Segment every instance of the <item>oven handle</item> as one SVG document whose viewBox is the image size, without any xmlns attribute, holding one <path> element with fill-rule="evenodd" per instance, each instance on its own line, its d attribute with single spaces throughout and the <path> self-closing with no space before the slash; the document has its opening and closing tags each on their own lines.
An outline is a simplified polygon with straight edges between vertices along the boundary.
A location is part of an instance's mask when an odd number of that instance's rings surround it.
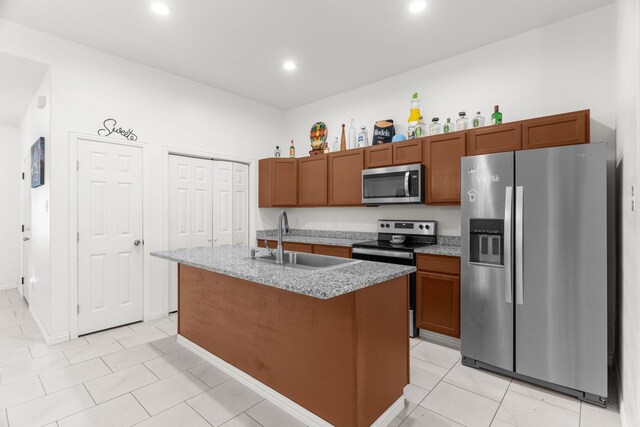
<svg viewBox="0 0 640 427">
<path fill-rule="evenodd" d="M 411 172 L 409 171 L 408 170 L 405 174 L 404 183 L 405 196 L 410 198 L 409 181 Z"/>
<path fill-rule="evenodd" d="M 353 248 L 352 251 L 353 254 L 363 254 L 370 255 L 391 257 L 395 258 L 412 259 L 414 258 L 414 254 L 410 252 L 406 252 L 392 251 L 373 249 L 361 248 Z"/>
</svg>

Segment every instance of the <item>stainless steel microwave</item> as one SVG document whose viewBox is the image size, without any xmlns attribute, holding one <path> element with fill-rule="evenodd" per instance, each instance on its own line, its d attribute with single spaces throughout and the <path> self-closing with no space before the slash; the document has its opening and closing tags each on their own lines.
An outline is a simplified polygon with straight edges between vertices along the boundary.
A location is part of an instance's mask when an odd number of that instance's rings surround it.
<svg viewBox="0 0 640 427">
<path fill-rule="evenodd" d="M 423 203 L 424 199 L 424 165 L 420 164 L 413 164 L 393 167 L 368 169 L 362 171 L 362 203 L 366 205 Z"/>
</svg>

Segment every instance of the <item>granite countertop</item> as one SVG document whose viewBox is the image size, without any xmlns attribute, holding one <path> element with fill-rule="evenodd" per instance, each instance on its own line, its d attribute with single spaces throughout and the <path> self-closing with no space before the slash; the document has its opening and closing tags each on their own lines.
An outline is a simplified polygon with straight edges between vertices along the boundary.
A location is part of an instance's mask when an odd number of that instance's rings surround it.
<svg viewBox="0 0 640 427">
<path fill-rule="evenodd" d="M 456 246 L 444 245 L 436 244 L 438 245 L 434 245 L 416 249 L 414 253 L 421 254 L 430 254 L 451 256 L 460 257 L 461 255 L 461 250 L 460 246 Z"/>
<path fill-rule="evenodd" d="M 249 248 L 244 246 L 226 246 L 176 250 L 150 253 L 152 256 L 194 267 L 309 296 L 321 299 L 329 299 L 415 272 L 417 268 L 408 266 L 357 260 L 355 263 L 323 270 L 306 270 L 280 265 L 271 264 L 254 260 L 249 257 Z M 268 251 L 264 249 L 257 249 L 257 256 L 267 255 Z"/>
</svg>

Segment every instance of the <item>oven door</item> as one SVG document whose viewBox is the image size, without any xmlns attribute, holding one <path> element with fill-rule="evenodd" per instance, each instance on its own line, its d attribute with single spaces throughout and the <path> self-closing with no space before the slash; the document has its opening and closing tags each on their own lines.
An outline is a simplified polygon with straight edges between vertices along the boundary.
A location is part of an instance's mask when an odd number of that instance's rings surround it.
<svg viewBox="0 0 640 427">
<path fill-rule="evenodd" d="M 378 205 L 381 204 L 393 204 L 422 203 L 424 200 L 424 166 L 420 164 L 384 168 L 379 168 L 364 170 L 362 173 L 362 203 Z"/>
<path fill-rule="evenodd" d="M 415 266 L 415 254 L 412 252 L 385 250 L 368 248 L 352 247 L 352 258 L 356 259 L 379 262 Z M 416 293 L 415 273 L 409 274 L 409 336 L 414 337 L 418 335 L 418 330 L 415 321 Z"/>
</svg>

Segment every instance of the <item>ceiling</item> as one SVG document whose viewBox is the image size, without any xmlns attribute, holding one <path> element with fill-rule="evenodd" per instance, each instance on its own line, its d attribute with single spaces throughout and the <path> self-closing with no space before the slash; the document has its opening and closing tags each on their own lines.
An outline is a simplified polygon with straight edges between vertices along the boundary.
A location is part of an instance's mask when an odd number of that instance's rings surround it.
<svg viewBox="0 0 640 427">
<path fill-rule="evenodd" d="M 0 0 L 0 17 L 88 46 L 284 109 L 290 109 L 500 40 L 613 2 L 604 0 L 427 0 L 427 10 L 415 16 L 408 11 L 409 0 L 165 0 L 174 13 L 165 18 L 151 13 L 149 0 Z M 295 60 L 299 68 L 292 72 L 283 71 L 282 64 L 287 59 Z"/>
<path fill-rule="evenodd" d="M 47 70 L 48 66 L 44 64 L 7 54 L 0 53 L 0 92 L 1 96 L 0 109 L 0 124 L 4 125 L 18 127 L 42 80 Z"/>
</svg>

